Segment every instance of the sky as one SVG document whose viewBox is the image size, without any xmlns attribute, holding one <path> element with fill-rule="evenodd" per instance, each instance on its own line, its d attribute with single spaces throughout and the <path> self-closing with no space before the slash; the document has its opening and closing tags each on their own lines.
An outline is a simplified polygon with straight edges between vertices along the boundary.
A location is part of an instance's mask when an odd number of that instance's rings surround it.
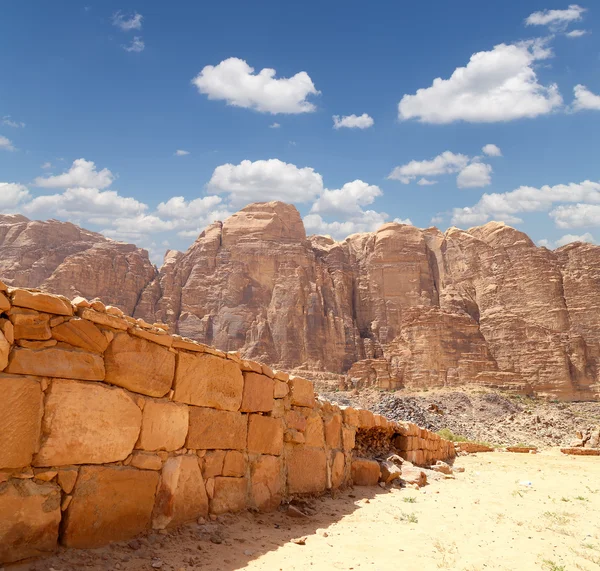
<svg viewBox="0 0 600 571">
<path fill-rule="evenodd" d="M 536 243 L 552 249 L 576 240 L 600 243 L 600 4 L 529 0 L 382 2 L 337 1 L 292 3 L 270 0 L 209 2 L 31 0 L 0 5 L 0 214 L 20 213 L 33 220 L 65 219 L 110 237 L 143 246 L 159 266 L 167 249 L 186 250 L 206 225 L 225 218 L 252 201 L 280 200 L 297 205 L 309 234 L 328 234 L 338 239 L 394 221 L 422 227 L 467 228 L 497 219 L 528 233 Z"/>
</svg>

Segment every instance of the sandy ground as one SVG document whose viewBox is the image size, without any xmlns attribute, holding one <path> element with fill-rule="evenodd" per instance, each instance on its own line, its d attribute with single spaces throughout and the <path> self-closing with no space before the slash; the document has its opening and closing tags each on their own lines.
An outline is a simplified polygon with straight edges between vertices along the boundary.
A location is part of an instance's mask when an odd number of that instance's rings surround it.
<svg viewBox="0 0 600 571">
<path fill-rule="evenodd" d="M 341 493 L 337 499 L 324 498 L 315 502 L 316 514 L 306 519 L 293 519 L 283 513 L 228 516 L 204 525 L 192 524 L 166 535 L 152 534 L 143 540 L 92 551 L 63 551 L 49 558 L 10 568 L 16 570 L 63 571 L 79 569 L 116 569 L 132 571 L 159 569 L 172 571 L 253 569 L 294 570 L 319 569 L 413 570 L 435 569 L 478 570 L 497 569 L 596 570 L 600 568 L 600 457 L 567 457 L 555 449 L 535 455 L 498 452 L 460 457 L 455 464 L 466 468 L 453 479 L 436 480 L 420 490 L 404 489 L 357 488 Z M 306 537 L 304 545 L 291 542 Z"/>
</svg>

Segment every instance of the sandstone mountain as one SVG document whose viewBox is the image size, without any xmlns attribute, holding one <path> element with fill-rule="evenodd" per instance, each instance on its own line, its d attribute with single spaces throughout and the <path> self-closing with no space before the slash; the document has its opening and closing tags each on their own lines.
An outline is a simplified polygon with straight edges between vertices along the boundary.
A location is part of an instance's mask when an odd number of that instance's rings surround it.
<svg viewBox="0 0 600 571">
<path fill-rule="evenodd" d="M 376 384 L 385 388 L 449 386 L 471 383 L 512 388 L 568 401 L 600 398 L 600 247 L 577 242 L 553 251 L 538 247 L 523 233 L 496 221 L 464 231 L 452 227 L 444 233 L 433 227 L 425 230 L 396 223 L 384 224 L 377 232 L 352 235 L 341 243 L 324 236 L 306 236 L 300 215 L 293 206 L 277 202 L 251 204 L 223 222 L 214 223 L 204 231 L 186 253 L 168 252 L 163 266 L 157 274 L 142 250 L 112 241 L 69 224 L 29 222 L 22 217 L 0 217 L 0 277 L 15 285 L 40 285 L 52 292 L 100 297 L 145 320 L 169 322 L 173 331 L 225 350 L 240 350 L 244 356 L 282 367 L 345 373 L 356 384 Z M 59 227 L 63 237 L 54 238 Z"/>
</svg>

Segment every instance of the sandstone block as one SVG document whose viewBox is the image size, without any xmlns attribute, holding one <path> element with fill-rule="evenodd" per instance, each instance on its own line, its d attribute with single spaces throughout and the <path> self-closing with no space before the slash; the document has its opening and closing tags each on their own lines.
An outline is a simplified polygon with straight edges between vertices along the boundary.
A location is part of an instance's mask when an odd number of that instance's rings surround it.
<svg viewBox="0 0 600 571">
<path fill-rule="evenodd" d="M 309 446 L 321 448 L 325 446 L 325 438 L 324 434 L 323 421 L 321 417 L 318 413 L 315 413 L 307 419 L 307 425 L 304 433 L 306 445 Z"/>
<path fill-rule="evenodd" d="M 287 396 L 289 392 L 289 388 L 288 383 L 280 380 L 275 380 L 274 385 L 274 398 L 277 399 L 283 398 Z"/>
<path fill-rule="evenodd" d="M 352 450 L 355 446 L 355 429 L 347 426 L 342 426 L 342 443 L 344 451 L 348 451 Z"/>
<path fill-rule="evenodd" d="M 106 349 L 108 345 L 108 341 L 105 336 L 96 325 L 89 321 L 78 318 L 74 318 L 57 326 L 52 329 L 52 335 L 56 340 L 61 341 L 88 351 L 98 353 L 103 353 Z"/>
<path fill-rule="evenodd" d="M 173 345 L 173 341 L 172 337 L 164 332 L 160 333 L 153 332 L 143 329 L 136 327 L 129 329 L 130 334 L 163 346 L 166 347 L 170 347 Z"/>
<path fill-rule="evenodd" d="M 106 375 L 106 382 L 123 387 L 135 392 L 155 397 L 163 397 L 170 391 L 173 382 L 175 370 L 175 355 L 166 348 L 140 338 L 134 338 L 123 332 L 115 336 L 105 353 Z"/>
<path fill-rule="evenodd" d="M 66 494 L 70 494 L 72 491 L 76 482 L 78 474 L 78 469 L 73 468 L 71 469 L 63 469 L 58 471 L 58 475 L 57 479 L 59 484 L 62 489 Z"/>
<path fill-rule="evenodd" d="M 352 478 L 354 485 L 361 486 L 374 486 L 378 484 L 380 476 L 380 467 L 377 461 L 362 459 L 355 459 L 352 463 L 351 468 Z"/>
<path fill-rule="evenodd" d="M 251 474 L 251 499 L 253 506 L 262 511 L 273 511 L 280 505 L 283 493 L 282 462 L 281 457 L 262 455 L 256 461 L 252 463 Z"/>
<path fill-rule="evenodd" d="M 143 410 L 141 429 L 139 439 L 136 447 L 146 450 L 161 450 L 174 451 L 184 446 L 188 430 L 189 420 L 189 411 L 186 405 L 171 402 L 146 399 Z"/>
<path fill-rule="evenodd" d="M 247 494 L 248 483 L 246 478 L 239 478 L 217 477 L 214 480 L 214 495 L 210 502 L 210 512 L 214 514 L 228 513 L 240 511 L 246 509 L 247 503 Z"/>
<path fill-rule="evenodd" d="M 245 456 L 242 452 L 231 450 L 226 453 L 223 465 L 222 475 L 228 477 L 243 477 L 246 473 L 246 460 Z"/>
<path fill-rule="evenodd" d="M 243 396 L 240 410 L 244 412 L 268 412 L 272 411 L 274 403 L 274 381 L 265 375 L 248 372 L 244 372 L 244 383 Z"/>
<path fill-rule="evenodd" d="M 77 315 L 82 318 L 102 326 L 124 331 L 128 329 L 128 324 L 126 320 L 115 316 L 82 307 L 77 310 Z"/>
<path fill-rule="evenodd" d="M 285 422 L 287 427 L 293 429 L 298 430 L 302 432 L 306 430 L 307 420 L 306 416 L 297 410 L 290 410 L 285 413 Z"/>
<path fill-rule="evenodd" d="M 339 451 L 335 451 L 332 456 L 331 471 L 331 483 L 333 488 L 338 488 L 344 483 L 345 469 L 345 458 L 343 452 Z"/>
<path fill-rule="evenodd" d="M 13 479 L 0 484 L 0 563 L 9 563 L 50 553 L 56 548 L 61 517 L 60 505 L 61 501 L 60 489 L 56 484 L 46 483 L 40 484 L 30 480 L 21 480 Z"/>
<path fill-rule="evenodd" d="M 289 382 L 292 405 L 309 407 L 311 408 L 315 406 L 314 387 L 312 382 L 298 377 L 291 376 Z"/>
<path fill-rule="evenodd" d="M 186 444 L 186 448 L 197 449 L 227 449 L 242 450 L 246 448 L 247 430 L 247 416 L 240 413 L 197 407 L 190 407 L 189 416 L 189 430 Z"/>
<path fill-rule="evenodd" d="M 31 462 L 33 455 L 37 450 L 40 436 L 41 421 L 43 412 L 43 403 L 40 382 L 24 377 L 0 375 L 0 469 L 9 468 L 18 468 L 28 466 Z"/>
<path fill-rule="evenodd" d="M 353 408 L 349 407 L 342 407 L 342 411 L 344 423 L 350 426 L 357 427 L 360 425 L 359 411 Z"/>
<path fill-rule="evenodd" d="M 0 292 L 0 312 L 3 312 L 8 311 L 11 307 L 10 301 L 4 292 Z"/>
<path fill-rule="evenodd" d="M 283 441 L 283 421 L 279 419 L 254 414 L 249 416 L 248 437 L 248 451 L 252 453 L 279 455 L 282 453 Z"/>
<path fill-rule="evenodd" d="M 101 356 L 96 354 L 73 349 L 65 348 L 61 346 L 57 346 L 39 350 L 14 347 L 9 357 L 9 362 L 6 372 L 17 374 L 95 381 L 96 380 L 103 380 L 105 375 L 104 362 Z"/>
<path fill-rule="evenodd" d="M 162 470 L 160 483 L 157 494 L 153 517 L 153 528 L 158 529 L 163 529 L 169 525 L 175 526 L 208 515 L 208 500 L 202 475 L 195 457 L 186 455 L 169 458 L 166 462 Z"/>
<path fill-rule="evenodd" d="M 10 344 L 14 343 L 15 338 L 14 337 L 14 327 L 12 323 L 8 319 L 0 318 L 0 330 L 3 334 L 6 340 Z"/>
<path fill-rule="evenodd" d="M 13 326 L 14 339 L 46 340 L 51 338 L 50 319 L 50 315 L 46 314 L 41 314 L 37 311 L 17 308 L 13 308 L 9 314 L 9 318 Z"/>
<path fill-rule="evenodd" d="M 113 541 L 123 541 L 131 538 L 150 527 L 152 513 L 159 476 L 158 472 L 118 466 L 83 466 L 73 492 L 73 498 L 66 511 L 62 539 L 64 546 L 78 548 L 96 548 Z"/>
<path fill-rule="evenodd" d="M 73 308 L 70 302 L 57 296 L 39 292 L 32 292 L 22 289 L 18 289 L 13 291 L 11 298 L 12 304 L 15 306 L 27 308 L 47 313 L 69 316 L 73 315 Z"/>
<path fill-rule="evenodd" d="M 287 452 L 287 483 L 289 493 L 316 493 L 324 491 L 327 485 L 327 461 L 324 449 L 310 448 L 300 445 L 294 445 Z"/>
<path fill-rule="evenodd" d="M 381 481 L 387 484 L 401 477 L 401 469 L 397 465 L 390 461 L 385 460 L 385 461 L 380 462 L 380 466 L 381 472 L 380 481 Z"/>
<path fill-rule="evenodd" d="M 331 418 L 325 419 L 324 423 L 325 427 L 325 439 L 327 444 L 330 448 L 339 449 L 343 446 L 341 446 L 342 439 L 341 435 L 342 419 L 341 415 L 333 415 Z"/>
<path fill-rule="evenodd" d="M 131 453 L 134 445 L 138 438 L 141 422 L 141 411 L 133 401 L 124 391 L 99 385 L 68 380 L 57 379 L 53 381 L 47 394 L 43 422 L 43 431 L 47 436 L 34 460 L 35 466 L 57 466 L 73 464 L 95 464 L 122 461 Z"/>
<path fill-rule="evenodd" d="M 223 468 L 225 459 L 227 452 L 226 450 L 211 450 L 206 452 L 203 458 L 203 465 L 202 472 L 204 479 L 213 478 L 217 476 L 221 476 L 223 473 Z"/>
<path fill-rule="evenodd" d="M 427 476 L 425 472 L 419 468 L 412 466 L 407 465 L 407 463 L 403 463 L 401 471 L 401 478 L 405 483 L 410 484 L 415 484 L 421 487 L 427 484 Z"/>
<path fill-rule="evenodd" d="M 141 469 L 152 470 L 161 470 L 162 466 L 162 461 L 160 457 L 156 454 L 150 452 L 138 451 L 134 451 L 131 459 L 130 466 Z"/>
<path fill-rule="evenodd" d="M 362 409 L 358 411 L 359 413 L 359 427 L 363 429 L 367 429 L 375 427 L 374 420 L 374 415 L 370 410 Z"/>
<path fill-rule="evenodd" d="M 9 343 L 2 332 L 0 332 L 0 371 L 4 370 L 8 363 L 9 355 L 11 347 L 10 343 Z"/>
<path fill-rule="evenodd" d="M 178 356 L 177 369 L 175 379 L 174 400 L 198 406 L 217 408 L 221 410 L 238 411 L 242 402 L 243 378 L 240 368 L 234 361 L 222 358 L 207 353 L 191 354 L 181 352 Z"/>
</svg>

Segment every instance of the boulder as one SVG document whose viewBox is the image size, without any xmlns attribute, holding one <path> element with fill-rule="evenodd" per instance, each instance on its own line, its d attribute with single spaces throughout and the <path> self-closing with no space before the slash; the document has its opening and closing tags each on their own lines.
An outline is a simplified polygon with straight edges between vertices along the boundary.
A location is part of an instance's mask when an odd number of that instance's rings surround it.
<svg viewBox="0 0 600 571">
<path fill-rule="evenodd" d="M 318 493 L 324 491 L 327 486 L 327 460 L 325 451 L 323 449 L 306 447 L 302 445 L 286 445 L 290 447 L 286 450 L 287 464 L 287 480 L 288 490 L 290 494 L 299 493 Z"/>
<path fill-rule="evenodd" d="M 405 484 L 409 484 L 416 485 L 423 488 L 427 483 L 427 476 L 425 472 L 421 469 L 417 467 L 413 466 L 408 462 L 403 463 L 401 471 L 402 471 L 401 479 Z"/>
<path fill-rule="evenodd" d="M 379 463 L 381 471 L 380 481 L 388 484 L 397 479 L 401 478 L 401 470 L 395 463 L 386 460 Z"/>
<path fill-rule="evenodd" d="M 73 492 L 72 500 L 65 513 L 62 537 L 63 544 L 68 547 L 86 549 L 100 547 L 114 541 L 125 541 L 139 534 L 150 527 L 152 513 L 159 476 L 158 472 L 118 466 L 83 466 Z"/>
<path fill-rule="evenodd" d="M 276 455 L 281 455 L 283 446 L 283 420 L 255 414 L 249 415 L 248 436 L 248 452 L 253 453 Z"/>
<path fill-rule="evenodd" d="M 251 497 L 252 505 L 261 511 L 272 511 L 278 508 L 281 502 L 283 492 L 282 461 L 280 457 L 264 455 L 257 458 L 251 465 Z"/>
<path fill-rule="evenodd" d="M 6 469 L 26 467 L 31 463 L 33 455 L 38 450 L 43 409 L 43 398 L 40 383 L 36 380 L 25 377 L 5 375 L 0 374 L 0 469 Z"/>
<path fill-rule="evenodd" d="M 354 485 L 361 486 L 373 486 L 377 485 L 380 479 L 380 475 L 381 473 L 379 464 L 377 461 L 365 459 L 356 459 L 352 461 L 351 468 L 351 474 Z"/>
<path fill-rule="evenodd" d="M 139 408 L 125 391 L 92 383 L 79 382 L 70 380 L 57 379 L 52 382 L 47 393 L 43 421 L 43 431 L 46 437 L 34 459 L 34 466 L 57 466 L 73 464 L 97 464 L 122 461 L 131 453 L 139 435 L 142 414 Z"/>
<path fill-rule="evenodd" d="M 274 402 L 274 383 L 273 379 L 267 376 L 250 372 L 244 372 L 244 387 L 242 401 L 240 409 L 243 412 L 269 412 L 273 410 Z"/>
<path fill-rule="evenodd" d="M 174 390 L 174 400 L 198 406 L 215 408 L 230 411 L 239 411 L 241 403 L 244 383 L 242 373 L 238 364 L 231 360 L 204 353 L 194 354 L 179 352 Z"/>
<path fill-rule="evenodd" d="M 189 407 L 189 430 L 185 447 L 193 449 L 225 449 L 243 450 L 246 448 L 247 434 L 247 415 L 236 412 L 216 410 L 211 408 Z"/>
<path fill-rule="evenodd" d="M 136 447 L 146 450 L 160 450 L 173 451 L 183 447 L 188 433 L 189 413 L 187 405 L 166 401 L 158 401 L 151 399 L 147 399 L 143 409 L 140 435 Z"/>
</svg>

